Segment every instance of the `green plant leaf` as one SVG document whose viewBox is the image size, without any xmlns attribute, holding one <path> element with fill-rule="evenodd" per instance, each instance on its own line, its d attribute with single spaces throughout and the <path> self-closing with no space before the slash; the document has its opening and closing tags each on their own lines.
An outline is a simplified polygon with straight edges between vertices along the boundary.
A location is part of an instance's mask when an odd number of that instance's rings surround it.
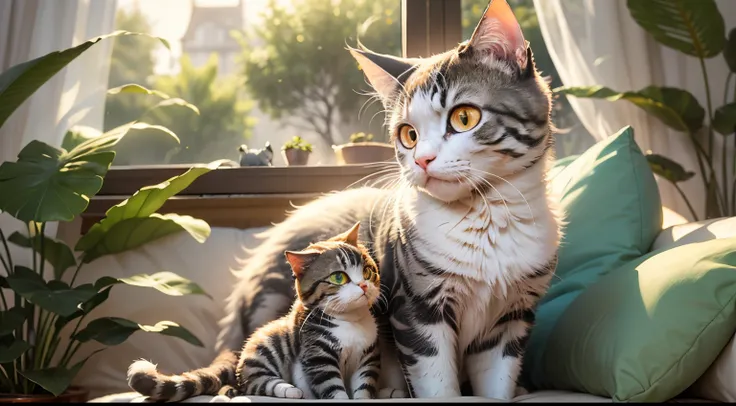
<svg viewBox="0 0 736 406">
<path fill-rule="evenodd" d="M 80 342 L 85 342 L 93 340 L 105 345 L 111 346 L 118 345 L 124 342 L 134 333 L 138 331 L 142 331 L 160 334 L 179 338 L 187 342 L 196 346 L 203 347 L 202 342 L 184 328 L 173 322 L 169 321 L 162 321 L 153 326 L 146 325 L 142 325 L 126 319 L 114 317 L 104 317 L 92 321 L 83 329 L 74 336 L 74 339 Z"/>
<path fill-rule="evenodd" d="M 96 43 L 104 39 L 118 36 L 131 35 L 138 35 L 151 36 L 146 34 L 123 31 L 114 32 L 91 39 L 77 46 L 60 51 L 55 51 L 30 61 L 13 66 L 0 74 L 0 128 L 14 111 L 39 88 L 58 72 Z M 168 42 L 162 38 L 152 37 L 157 39 L 170 49 Z"/>
<path fill-rule="evenodd" d="M 21 339 L 16 339 L 8 346 L 0 345 L 0 364 L 12 362 L 18 358 L 29 349 L 32 347 L 27 343 Z"/>
<path fill-rule="evenodd" d="M 65 283 L 58 281 L 48 285 L 32 270 L 22 266 L 16 266 L 13 274 L 7 277 L 8 283 L 12 290 L 20 295 L 31 303 L 60 316 L 68 316 L 74 313 L 77 309 L 78 305 L 90 299 L 97 293 L 90 284 L 79 286 L 73 289 L 69 288 Z"/>
<path fill-rule="evenodd" d="M 218 167 L 223 161 L 216 161 L 206 165 L 198 165 L 191 168 L 181 175 L 173 177 L 159 184 L 142 188 L 131 197 L 106 211 L 106 217 L 92 226 L 76 245 L 75 250 L 84 252 L 83 261 L 87 263 L 102 256 L 126 251 L 167 235 L 185 230 L 198 241 L 203 242 L 209 235 L 210 229 L 206 222 L 191 217 L 172 214 L 161 215 L 155 213 L 168 199 L 182 191 L 200 176 Z"/>
<path fill-rule="evenodd" d="M 714 0 L 627 0 L 627 6 L 634 20 L 660 43 L 689 55 L 701 58 L 708 58 L 716 56 L 723 50 L 725 43 L 725 23 Z"/>
<path fill-rule="evenodd" d="M 37 384 L 55 396 L 59 396 L 69 387 L 76 376 L 84 365 L 90 358 L 105 349 L 98 349 L 86 358 L 68 369 L 64 367 L 56 367 L 39 370 L 25 371 L 19 370 L 19 373 L 29 380 Z"/>
<path fill-rule="evenodd" d="M 60 280 L 67 269 L 77 264 L 73 252 L 67 245 L 60 241 L 56 240 L 44 235 L 43 250 L 42 257 L 51 264 L 54 269 L 54 279 Z M 32 248 L 37 252 L 41 252 L 41 247 L 38 240 L 29 238 L 18 232 L 14 232 L 7 240 L 19 246 L 27 248 Z"/>
<path fill-rule="evenodd" d="M 197 295 L 204 295 L 211 298 L 199 285 L 172 272 L 159 272 L 151 275 L 145 274 L 134 275 L 128 278 L 120 278 L 104 277 L 95 282 L 94 286 L 98 289 L 108 286 L 118 284 L 124 284 L 132 286 L 152 288 L 170 296 Z"/>
<path fill-rule="evenodd" d="M 133 121 L 110 130 L 103 134 L 102 136 L 91 139 L 79 145 L 69 152 L 70 155 L 78 156 L 82 156 L 111 148 L 117 144 L 121 139 L 131 131 L 136 130 L 150 130 L 148 129 L 158 130 L 172 137 L 177 143 L 181 142 L 178 138 L 172 131 L 165 127 L 157 125 L 153 125 L 137 121 Z"/>
<path fill-rule="evenodd" d="M 676 183 L 686 181 L 695 176 L 695 173 L 690 171 L 686 171 L 681 165 L 664 156 L 655 154 L 647 154 L 646 158 L 652 171 L 656 174 L 663 177 L 671 182 Z"/>
<path fill-rule="evenodd" d="M 100 191 L 103 180 L 115 156 L 114 152 L 105 150 L 112 147 L 123 137 L 132 130 L 154 129 L 164 132 L 179 142 L 178 138 L 167 128 L 138 122 L 132 122 L 111 130 L 99 137 L 87 140 L 68 152 L 55 148 L 36 140 L 32 141 L 21 150 L 17 162 L 3 162 L 0 169 L 0 209 L 25 222 L 70 221 L 86 209 L 90 198 Z"/>
<path fill-rule="evenodd" d="M 92 298 L 78 306 L 78 310 L 66 317 L 60 316 L 55 323 L 55 327 L 58 331 L 71 321 L 77 318 L 89 313 L 109 298 L 109 293 L 112 288 L 111 286 L 102 290 L 93 296 Z"/>
<path fill-rule="evenodd" d="M 104 152 L 90 153 L 83 157 L 74 156 L 34 139 L 20 151 L 17 162 L 4 162 L 0 167 L 0 209 L 25 222 L 69 221 L 86 209 L 90 197 L 97 193 L 101 187 L 103 177 L 114 158 L 114 152 Z"/>
<path fill-rule="evenodd" d="M 0 312 L 0 336 L 5 336 L 13 333 L 17 329 L 22 326 L 26 319 L 26 312 L 23 308 L 19 307 L 14 307 L 8 310 Z"/>
<path fill-rule="evenodd" d="M 152 90 L 138 84 L 132 83 L 109 89 L 107 92 L 108 95 L 127 94 L 141 94 L 152 95 L 158 97 L 162 99 L 168 99 L 171 97 L 163 92 L 156 90 Z"/>
<path fill-rule="evenodd" d="M 727 41 L 723 51 L 724 58 L 731 72 L 736 73 L 736 28 L 732 28 L 729 33 Z"/>
<path fill-rule="evenodd" d="M 69 129 L 65 135 L 62 142 L 62 149 L 69 151 L 86 141 L 103 135 L 101 131 L 95 128 L 87 126 L 77 125 Z"/>
<path fill-rule="evenodd" d="M 678 131 L 685 132 L 695 132 L 702 127 L 705 116 L 705 111 L 694 96 L 687 91 L 676 88 L 650 86 L 637 91 L 619 92 L 603 86 L 589 86 L 585 87 L 562 87 L 554 89 L 554 92 L 582 98 L 589 98 L 604 99 L 610 101 L 626 100 L 656 117 L 666 125 Z"/>
<path fill-rule="evenodd" d="M 102 256 L 119 253 L 136 248 L 165 236 L 183 231 L 187 232 L 198 242 L 204 242 L 209 236 L 211 231 L 209 226 L 205 221 L 188 216 L 173 214 L 160 215 L 156 213 L 144 218 L 131 218 L 119 221 L 106 230 L 92 228 L 78 242 L 76 249 L 83 252 L 82 263 L 89 263 Z"/>
<path fill-rule="evenodd" d="M 720 107 L 715 111 L 713 123 L 712 124 L 714 129 L 721 134 L 728 135 L 736 133 L 736 102 L 733 102 Z"/>
<path fill-rule="evenodd" d="M 198 115 L 200 114 L 200 110 L 194 105 L 180 98 L 172 98 L 161 101 L 152 107 L 149 111 L 159 108 L 173 106 L 178 106 L 187 108 L 191 110 Z"/>
</svg>

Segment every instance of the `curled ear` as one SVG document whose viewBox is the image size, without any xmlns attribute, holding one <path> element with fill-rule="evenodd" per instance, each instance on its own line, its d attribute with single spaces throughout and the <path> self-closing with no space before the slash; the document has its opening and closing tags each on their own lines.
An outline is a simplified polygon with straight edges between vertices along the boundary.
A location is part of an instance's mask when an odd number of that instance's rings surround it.
<svg viewBox="0 0 736 406">
<path fill-rule="evenodd" d="M 470 49 L 474 55 L 485 56 L 491 56 L 495 59 L 500 59 L 517 64 L 522 71 L 526 71 L 529 60 L 529 55 L 527 43 L 524 38 L 521 28 L 511 8 L 506 0 L 491 0 L 479 22 L 461 54 Z"/>
<path fill-rule="evenodd" d="M 406 81 L 420 61 L 420 59 L 414 58 L 401 58 L 389 55 L 375 53 L 366 49 L 358 49 L 347 47 L 351 54 L 356 60 L 371 85 L 378 93 L 384 102 L 392 99 L 393 93 L 399 89 Z"/>
<path fill-rule="evenodd" d="M 294 275 L 297 279 L 301 278 L 305 270 L 322 252 L 317 250 L 311 249 L 300 251 L 285 251 L 285 255 L 287 260 L 291 267 Z"/>
<path fill-rule="evenodd" d="M 344 242 L 348 244 L 356 247 L 358 246 L 359 232 L 360 222 L 357 222 L 348 230 L 330 239 L 332 240 Z"/>
</svg>

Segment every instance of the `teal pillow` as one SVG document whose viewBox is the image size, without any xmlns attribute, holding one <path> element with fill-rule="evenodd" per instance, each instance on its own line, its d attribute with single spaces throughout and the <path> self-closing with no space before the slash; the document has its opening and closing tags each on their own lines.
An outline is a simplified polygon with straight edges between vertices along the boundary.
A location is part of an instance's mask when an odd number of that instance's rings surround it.
<svg viewBox="0 0 736 406">
<path fill-rule="evenodd" d="M 584 392 L 628 402 L 662 402 L 672 399 L 690 386 L 709 368 L 736 331 L 736 237 L 689 244 L 654 252 L 611 271 L 579 295 L 558 319 L 547 341 L 540 368 L 547 387 Z"/>
<path fill-rule="evenodd" d="M 604 274 L 647 253 L 657 234 L 661 231 L 662 215 L 661 203 L 655 179 L 645 157 L 635 142 L 633 129 L 627 126 L 615 134 L 596 144 L 571 162 L 564 162 L 551 172 L 551 190 L 560 196 L 561 206 L 565 213 L 565 223 L 556 273 L 549 290 L 538 305 L 535 325 L 532 329 L 525 354 L 522 376 L 523 385 L 533 388 L 553 388 L 544 373 L 544 358 L 549 337 L 559 318 L 576 297 Z"/>
</svg>

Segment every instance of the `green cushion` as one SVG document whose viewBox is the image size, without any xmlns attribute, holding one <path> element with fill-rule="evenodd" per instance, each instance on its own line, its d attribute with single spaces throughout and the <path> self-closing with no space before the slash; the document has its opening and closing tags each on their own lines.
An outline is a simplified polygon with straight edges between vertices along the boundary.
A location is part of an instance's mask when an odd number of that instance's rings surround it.
<svg viewBox="0 0 736 406">
<path fill-rule="evenodd" d="M 579 391 L 612 398 L 616 401 L 661 402 L 671 399 L 693 384 L 708 368 L 731 338 L 736 327 L 736 237 L 685 245 L 667 250 L 657 251 L 622 266 L 604 276 L 576 298 L 559 319 L 550 334 L 541 364 L 541 371 L 549 387 Z"/>
<path fill-rule="evenodd" d="M 661 230 L 662 214 L 661 203 L 654 177 L 643 154 L 634 141 L 634 133 L 632 127 L 625 127 L 615 134 L 596 144 L 571 162 L 565 160 L 551 172 L 551 189 L 560 195 L 562 208 L 566 212 L 564 233 L 559 253 L 559 261 L 555 277 L 548 292 L 540 301 L 535 325 L 532 330 L 524 359 L 522 379 L 524 385 L 533 388 L 551 388 L 549 378 L 544 374 L 546 346 L 557 320 L 565 310 L 585 288 L 594 283 L 604 274 L 647 253 L 656 236 Z"/>
</svg>

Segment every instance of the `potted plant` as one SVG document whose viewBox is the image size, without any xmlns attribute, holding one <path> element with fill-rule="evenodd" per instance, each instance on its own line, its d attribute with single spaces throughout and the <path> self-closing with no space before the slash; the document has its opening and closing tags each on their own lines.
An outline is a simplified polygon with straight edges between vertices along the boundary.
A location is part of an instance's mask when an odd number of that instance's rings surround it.
<svg viewBox="0 0 736 406">
<path fill-rule="evenodd" d="M 283 145 L 282 150 L 283 157 L 289 166 L 302 166 L 307 164 L 310 154 L 313 150 L 313 145 L 298 136 L 294 136 L 291 140 Z"/>
<path fill-rule="evenodd" d="M 106 274 L 92 283 L 78 284 L 77 277 L 84 266 L 101 257 L 133 249 L 164 236 L 184 231 L 201 243 L 210 235 L 210 227 L 206 222 L 187 216 L 155 213 L 166 200 L 180 192 L 198 177 L 219 166 L 220 162 L 195 167 L 158 185 L 142 188 L 131 197 L 108 210 L 105 217 L 89 229 L 73 248 L 45 234 L 46 223 L 72 220 L 85 211 L 89 201 L 100 189 L 115 156 L 111 148 L 129 132 L 139 129 L 157 129 L 179 140 L 169 129 L 133 121 L 91 139 L 69 131 L 65 140 L 65 148 L 57 148 L 36 140 L 30 142 L 23 148 L 15 162 L 3 162 L 0 166 L 0 212 L 6 213 L 27 225 L 27 233 L 15 232 L 8 235 L 0 228 L 0 288 L 0 402 L 85 402 L 89 391 L 70 385 L 89 357 L 107 348 L 123 343 L 132 334 L 139 331 L 177 337 L 200 347 L 203 343 L 186 329 L 171 321 L 161 321 L 151 326 L 116 317 L 101 317 L 89 320 L 94 309 L 107 300 L 111 290 L 120 284 L 154 289 L 169 295 L 206 294 L 200 286 L 171 272 L 136 275 L 125 279 Z M 0 75 L 0 127 L 20 104 L 63 67 L 101 39 L 112 36 L 137 34 L 116 32 L 11 68 Z M 122 92 L 144 93 L 164 99 L 158 106 L 181 105 L 197 110 L 186 102 L 133 84 L 109 90 L 111 94 Z M 31 257 L 29 267 L 20 265 L 11 255 L 9 244 L 27 248 Z M 105 346 L 85 358 L 76 357 L 78 350 L 93 340 Z"/>
<path fill-rule="evenodd" d="M 393 146 L 387 143 L 373 141 L 373 134 L 366 134 L 362 132 L 351 134 L 349 143 L 333 146 L 337 161 L 339 165 L 350 164 L 362 164 L 376 162 L 388 161 L 394 159 L 394 150 Z"/>
</svg>

